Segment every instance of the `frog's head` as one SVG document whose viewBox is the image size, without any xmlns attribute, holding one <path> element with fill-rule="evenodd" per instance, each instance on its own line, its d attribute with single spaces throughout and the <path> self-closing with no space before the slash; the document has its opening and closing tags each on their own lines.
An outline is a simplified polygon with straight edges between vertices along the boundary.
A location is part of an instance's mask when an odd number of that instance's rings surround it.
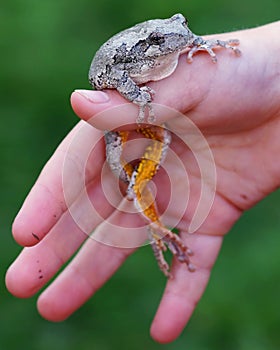
<svg viewBox="0 0 280 350">
<path fill-rule="evenodd" d="M 194 35 L 188 28 L 188 24 L 186 19 L 183 15 L 179 13 L 172 16 L 171 18 L 148 21 L 149 25 L 146 27 L 149 29 L 147 33 L 148 35 L 146 40 L 150 46 L 157 46 L 160 52 L 164 54 L 180 50 L 187 46 L 192 42 Z"/>
</svg>

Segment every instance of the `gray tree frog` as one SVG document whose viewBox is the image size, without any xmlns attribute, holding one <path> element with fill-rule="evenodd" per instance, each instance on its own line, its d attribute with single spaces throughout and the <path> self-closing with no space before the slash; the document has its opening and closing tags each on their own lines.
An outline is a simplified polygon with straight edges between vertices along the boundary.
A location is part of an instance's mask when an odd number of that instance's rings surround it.
<svg viewBox="0 0 280 350">
<path fill-rule="evenodd" d="M 146 148 L 141 158 L 136 162 L 126 162 L 123 156 L 123 149 L 129 136 L 129 131 L 109 131 L 105 133 L 106 153 L 107 161 L 112 171 L 122 181 L 128 185 L 126 199 L 133 200 L 137 211 L 148 221 L 148 233 L 153 251 L 159 266 L 166 276 L 170 277 L 169 266 L 164 257 L 164 252 L 167 247 L 180 263 L 185 263 L 191 272 L 195 270 L 190 258 L 192 251 L 185 244 L 178 235 L 174 233 L 162 223 L 149 183 L 155 175 L 164 160 L 171 141 L 171 135 L 166 126 L 144 125 L 146 109 L 148 110 L 148 123 L 152 123 L 155 118 L 151 104 L 154 92 L 144 84 L 150 81 L 155 81 L 163 79 L 173 73 L 178 63 L 179 56 L 183 53 L 187 53 L 187 58 L 190 63 L 193 55 L 198 51 L 206 51 L 216 63 L 216 56 L 212 49 L 217 46 L 231 49 L 237 54 L 241 53 L 236 46 L 240 43 L 236 39 L 227 41 L 215 40 L 205 40 L 201 37 L 194 34 L 189 30 L 186 20 L 182 14 L 176 14 L 170 18 L 150 20 L 136 25 L 115 35 L 100 47 L 92 61 L 89 73 L 89 79 L 92 86 L 97 90 L 108 89 L 115 89 L 128 100 L 139 106 L 139 113 L 137 119 L 138 127 L 136 131 L 140 132 L 145 137 L 150 139 L 151 143 Z"/>
<path fill-rule="evenodd" d="M 205 51 L 209 53 L 212 58 L 213 62 L 216 62 L 216 56 L 212 49 L 217 46 L 232 49 L 236 54 L 240 54 L 240 50 L 236 47 L 240 42 L 235 39 L 226 41 L 216 40 L 204 40 L 203 38 L 192 33 L 188 27 L 187 21 L 182 14 L 176 14 L 167 19 L 156 19 L 143 22 L 121 32 L 115 35 L 102 45 L 95 55 L 92 61 L 89 73 L 89 80 L 91 85 L 97 90 L 108 89 L 116 89 L 123 97 L 139 106 L 139 114 L 137 120 L 138 123 L 143 123 L 145 116 L 145 109 L 148 108 L 149 112 L 148 122 L 153 122 L 154 118 L 154 114 L 151 105 L 154 92 L 148 86 L 140 86 L 147 82 L 160 80 L 172 74 L 176 68 L 179 56 L 183 53 L 187 52 L 187 58 L 190 63 L 193 55 L 198 51 Z"/>
</svg>

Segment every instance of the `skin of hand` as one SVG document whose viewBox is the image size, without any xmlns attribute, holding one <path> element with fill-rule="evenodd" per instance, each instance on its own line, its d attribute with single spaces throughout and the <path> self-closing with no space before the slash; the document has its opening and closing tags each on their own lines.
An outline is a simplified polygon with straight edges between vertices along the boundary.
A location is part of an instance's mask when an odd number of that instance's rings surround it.
<svg viewBox="0 0 280 350">
<path fill-rule="evenodd" d="M 199 128 L 209 144 L 214 156 L 217 174 L 217 184 L 215 198 L 208 217 L 196 233 L 187 238 L 186 242 L 196 254 L 191 258 L 197 269 L 195 273 L 190 273 L 184 264 L 173 261 L 172 268 L 173 279 L 168 279 L 164 293 L 151 327 L 151 335 L 157 342 L 166 343 L 177 338 L 190 318 L 206 286 L 224 236 L 244 211 L 278 188 L 280 184 L 280 164 L 278 160 L 280 152 L 280 61 L 280 46 L 279 41 L 280 21 L 262 27 L 227 34 L 239 39 L 242 56 L 237 58 L 226 50 L 216 50 L 218 63 L 214 65 L 205 53 L 195 55 L 192 65 L 187 63 L 185 55 L 181 55 L 176 71 L 167 79 L 147 84 L 157 92 L 153 102 L 171 107 L 188 116 Z M 72 151 L 73 169 L 79 169 L 79 157 L 87 152 L 94 141 L 101 139 L 104 129 L 117 128 L 124 124 L 134 124 L 138 111 L 137 106 L 128 103 L 115 91 L 83 91 L 73 93 L 71 99 L 73 109 L 80 118 L 90 122 L 94 127 L 82 121 L 67 136 L 46 165 L 24 203 L 13 224 L 13 234 L 16 241 L 25 247 L 6 274 L 6 284 L 9 291 L 17 297 L 29 297 L 40 290 L 57 272 L 66 261 L 82 246 L 78 253 L 39 297 L 38 308 L 42 316 L 51 321 L 60 321 L 66 319 L 100 288 L 120 266 L 133 249 L 110 247 L 87 237 L 72 217 L 64 197 L 62 180 L 63 160 L 70 144 L 77 135 L 80 141 Z M 105 161 L 104 143 L 99 140 L 87 163 L 86 174 L 87 194 L 106 220 L 92 216 L 87 223 L 92 231 L 96 226 L 100 232 L 106 232 L 110 221 L 130 225 L 133 220 L 135 225 L 143 221 L 136 215 L 126 215 L 119 212 L 115 213 L 113 206 L 106 201 L 101 187 L 101 169 Z M 175 138 L 172 142 L 172 148 L 178 152 L 189 173 L 190 188 L 195 188 L 199 180 L 189 149 L 180 149 L 180 144 Z M 155 108 L 158 122 L 167 122 L 170 129 L 184 133 L 184 119 L 165 114 L 164 109 Z M 75 180 L 70 190 L 72 206 L 83 208 L 85 195 L 82 188 L 75 188 Z M 125 113 L 111 117 L 110 108 L 125 103 Z M 102 181 L 110 188 L 113 176 L 109 171 L 103 175 Z M 188 211 L 178 226 L 187 228 L 190 220 Z M 160 188 L 161 179 L 159 173 L 154 180 Z M 186 180 L 178 173 L 178 184 Z M 228 35 L 214 36 L 226 39 Z M 74 175 L 69 169 L 69 178 Z M 182 239 L 186 234 L 182 228 Z M 164 198 L 159 198 L 159 206 Z"/>
</svg>

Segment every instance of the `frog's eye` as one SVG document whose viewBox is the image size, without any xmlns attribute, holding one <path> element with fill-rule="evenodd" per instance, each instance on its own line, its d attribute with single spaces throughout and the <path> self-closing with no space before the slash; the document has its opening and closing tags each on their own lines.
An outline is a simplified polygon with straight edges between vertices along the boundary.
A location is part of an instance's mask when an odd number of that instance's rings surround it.
<svg viewBox="0 0 280 350">
<path fill-rule="evenodd" d="M 171 21 L 177 21 L 181 23 L 184 27 L 187 27 L 188 26 L 188 22 L 187 20 L 182 14 L 178 13 L 179 14 L 176 14 L 171 17 Z"/>
<path fill-rule="evenodd" d="M 188 27 L 188 22 L 187 18 L 183 17 L 181 20 L 181 23 L 183 27 Z"/>
<path fill-rule="evenodd" d="M 164 41 L 164 35 L 162 33 L 156 32 L 152 32 L 149 36 L 148 38 L 150 43 L 156 45 L 162 44 Z"/>
<path fill-rule="evenodd" d="M 188 27 L 188 21 L 185 17 L 185 19 L 182 23 L 183 26 Z"/>
</svg>

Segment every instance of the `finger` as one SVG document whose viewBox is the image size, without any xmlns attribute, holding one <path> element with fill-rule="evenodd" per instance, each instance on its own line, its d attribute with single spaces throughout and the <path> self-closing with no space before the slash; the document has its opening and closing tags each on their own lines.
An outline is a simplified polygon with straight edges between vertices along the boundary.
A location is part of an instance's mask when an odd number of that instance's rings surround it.
<svg viewBox="0 0 280 350">
<path fill-rule="evenodd" d="M 103 143 L 99 141 L 103 134 L 87 124 L 80 122 L 72 131 L 61 144 L 44 168 L 35 184 L 26 199 L 13 224 L 13 234 L 16 241 L 23 246 L 30 246 L 38 243 L 51 229 L 79 194 L 85 184 L 80 180 L 87 175 L 87 180 L 95 177 L 101 169 L 97 166 L 104 162 L 104 156 Z M 65 186 L 67 186 L 67 204 L 65 198 Z M 90 153 L 94 147 L 96 152 Z"/>
<path fill-rule="evenodd" d="M 86 120 L 91 125 L 101 130 L 111 130 L 115 129 L 128 130 L 137 128 L 136 121 L 139 111 L 139 107 L 132 103 L 128 103 L 125 99 L 121 97 L 117 91 L 110 91 L 106 92 L 110 100 L 102 104 L 94 102 L 99 94 L 104 94 L 104 92 L 87 90 L 76 90 L 71 97 L 71 101 L 74 112 L 82 119 Z M 166 99 L 164 100 L 164 104 L 157 103 L 157 99 L 154 99 L 153 110 L 156 117 L 155 123 L 160 124 L 178 115 L 178 111 L 176 109 L 168 107 Z M 173 102 L 176 101 L 175 96 L 174 99 L 170 101 L 169 106 L 172 106 Z"/>
<path fill-rule="evenodd" d="M 161 343 L 167 343 L 176 339 L 180 334 L 189 320 L 195 308 L 205 289 L 210 275 L 210 271 L 218 253 L 222 242 L 222 237 L 218 236 L 208 236 L 196 234 L 187 241 L 196 254 L 192 257 L 192 261 L 196 267 L 196 272 L 189 272 L 185 266 L 175 261 L 172 267 L 172 271 L 173 279 L 168 280 L 166 288 L 155 317 L 151 326 L 151 336 L 157 341 Z"/>
<path fill-rule="evenodd" d="M 138 109 L 136 105 L 127 102 L 118 92 L 111 90 L 106 90 L 106 92 L 89 90 L 77 90 L 71 94 L 71 102 L 74 112 L 82 119 L 94 126 L 102 130 L 109 130 L 117 128 L 124 124 L 134 124 L 138 113 Z M 102 100 L 101 96 L 105 96 L 106 94 L 107 98 L 102 103 L 97 101 Z"/>
<path fill-rule="evenodd" d="M 132 218 L 130 215 L 124 215 L 120 212 L 115 212 L 108 220 L 104 221 L 97 229 L 92 237 L 87 240 L 77 255 L 65 269 L 47 289 L 43 292 L 38 301 L 38 307 L 39 311 L 44 318 L 53 321 L 60 321 L 65 319 L 75 311 L 99 289 L 121 265 L 128 255 L 147 238 L 146 227 L 134 228 L 141 222 L 138 215 L 134 214 Z M 100 242 L 104 242 L 109 238 L 111 240 L 111 245 L 106 245 Z"/>
<path fill-rule="evenodd" d="M 75 262 L 71 263 L 59 276 L 40 296 L 37 304 L 40 314 L 46 319 L 54 322 L 61 321 L 67 318 L 87 301 L 114 273 L 132 251 L 129 249 L 114 248 L 95 241 L 89 240 L 86 247 L 84 247 L 79 259 Z"/>
<path fill-rule="evenodd" d="M 7 271 L 6 278 L 6 284 L 9 291 L 17 297 L 29 297 L 42 288 L 58 271 L 61 267 L 76 251 L 93 230 L 98 225 L 111 214 L 113 210 L 112 203 L 105 200 L 102 186 L 97 183 L 92 183 L 84 190 L 73 204 L 68 209 L 51 229 L 46 237 L 36 245 L 32 247 L 25 248 Z M 108 186 L 112 188 L 111 192 L 111 199 L 117 202 L 120 196 L 113 190 L 115 183 L 111 181 L 107 180 Z M 105 179 L 107 174 L 104 174 Z"/>
</svg>

